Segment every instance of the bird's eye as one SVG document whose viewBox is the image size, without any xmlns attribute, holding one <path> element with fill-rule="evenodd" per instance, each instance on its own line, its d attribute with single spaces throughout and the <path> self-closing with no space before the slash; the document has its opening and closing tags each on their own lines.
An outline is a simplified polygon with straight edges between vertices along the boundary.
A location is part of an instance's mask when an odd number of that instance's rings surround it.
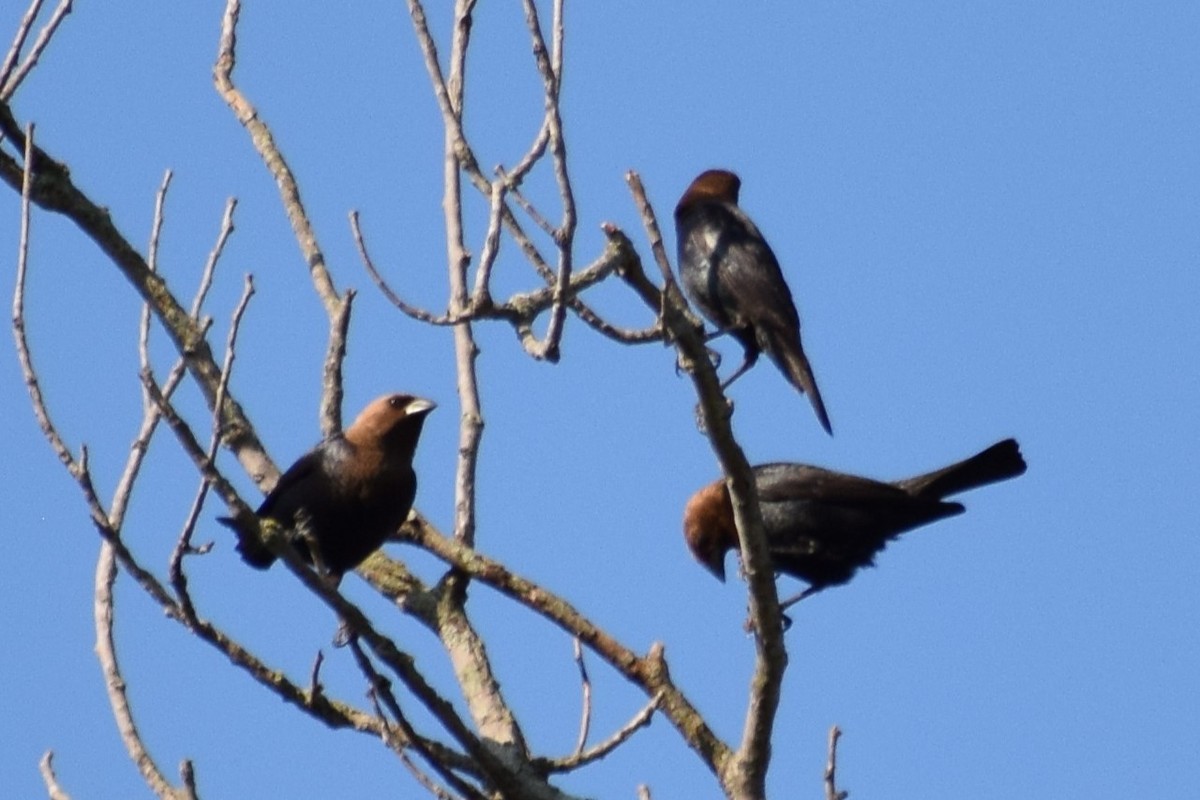
<svg viewBox="0 0 1200 800">
<path fill-rule="evenodd" d="M 407 406 L 407 399 L 399 395 L 394 395 L 389 398 L 388 403 L 390 407 L 397 409 L 403 408 Z"/>
</svg>

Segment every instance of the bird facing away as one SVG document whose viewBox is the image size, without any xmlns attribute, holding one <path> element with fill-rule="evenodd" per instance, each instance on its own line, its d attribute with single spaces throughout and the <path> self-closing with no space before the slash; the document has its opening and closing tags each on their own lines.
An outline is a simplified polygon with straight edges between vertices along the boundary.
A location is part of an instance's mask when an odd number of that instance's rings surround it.
<svg viewBox="0 0 1200 800">
<path fill-rule="evenodd" d="M 436 407 L 432 401 L 404 394 L 392 394 L 373 400 L 344 432 L 331 436 L 291 465 L 255 512 L 260 519 L 271 519 L 289 529 L 289 541 L 306 561 L 323 566 L 335 579 L 355 567 L 376 549 L 405 521 L 415 497 L 417 482 L 412 461 L 426 415 Z M 254 532 L 253 528 L 227 516 L 218 519 L 236 532 L 238 539 L 237 549 L 246 563 L 261 570 L 270 567 L 276 558 Z M 315 560 L 307 543 L 314 541 L 319 549 Z"/>
<path fill-rule="evenodd" d="M 965 460 L 930 473 L 888 483 L 795 463 L 775 463 L 753 467 L 768 548 L 774 570 L 806 581 L 810 586 L 788 604 L 826 588 L 847 583 L 859 568 L 873 565 L 875 556 L 891 540 L 908 531 L 934 521 L 962 513 L 966 508 L 957 502 L 944 502 L 947 496 L 1023 474 L 1027 466 L 1014 439 L 1006 439 Z M 717 481 L 695 492 L 686 505 L 683 522 L 686 543 L 697 560 L 723 582 L 727 551 L 740 548 L 731 501 L 724 481 Z"/>
<path fill-rule="evenodd" d="M 764 351 L 793 385 L 808 397 L 823 428 L 832 434 L 830 421 L 801 343 L 799 315 L 775 255 L 754 223 L 737 204 L 741 181 L 733 172 L 711 169 L 699 175 L 685 191 L 675 209 L 679 267 L 683 286 L 703 314 L 717 327 L 719 333 L 731 333 L 744 349 L 744 363 L 721 385 L 724 390 L 754 364 Z"/>
</svg>

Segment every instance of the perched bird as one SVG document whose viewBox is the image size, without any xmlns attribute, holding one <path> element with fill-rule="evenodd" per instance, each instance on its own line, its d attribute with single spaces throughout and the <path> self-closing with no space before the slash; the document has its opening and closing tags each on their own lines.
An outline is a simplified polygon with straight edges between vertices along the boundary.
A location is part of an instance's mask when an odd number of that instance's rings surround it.
<svg viewBox="0 0 1200 800">
<path fill-rule="evenodd" d="M 1014 439 L 1006 439 L 969 458 L 936 471 L 890 484 L 801 464 L 777 463 L 756 466 L 753 470 L 769 553 L 774 570 L 805 580 L 810 586 L 787 605 L 825 588 L 847 583 L 860 567 L 873 565 L 874 556 L 891 540 L 908 531 L 934 521 L 962 513 L 966 508 L 957 502 L 943 502 L 947 496 L 1023 474 L 1027 466 Z M 685 507 L 683 525 L 686 543 L 697 560 L 723 582 L 727 551 L 740 548 L 731 501 L 724 481 L 717 481 L 695 492 Z"/>
<path fill-rule="evenodd" d="M 685 191 L 675 209 L 679 266 L 682 283 L 692 300 L 721 333 L 731 333 L 744 349 L 744 362 L 721 386 L 725 389 L 757 362 L 760 353 L 764 351 L 798 390 L 808 395 L 823 429 L 832 434 L 830 420 L 801 344 L 799 316 L 777 260 L 762 234 L 737 204 L 741 181 L 733 172 L 711 169 L 699 175 Z"/>
<path fill-rule="evenodd" d="M 404 394 L 391 394 L 372 401 L 346 430 L 329 438 L 294 463 L 281 477 L 255 513 L 261 519 L 271 519 L 290 529 L 290 541 L 306 561 L 323 566 L 335 579 L 358 565 L 406 520 L 416 493 L 417 482 L 412 461 L 426 415 L 436 407 L 432 401 Z M 255 534 L 253 527 L 228 516 L 218 519 L 238 534 L 238 550 L 246 564 L 266 570 L 276 559 Z M 314 541 L 320 549 L 315 560 L 307 542 Z"/>
</svg>

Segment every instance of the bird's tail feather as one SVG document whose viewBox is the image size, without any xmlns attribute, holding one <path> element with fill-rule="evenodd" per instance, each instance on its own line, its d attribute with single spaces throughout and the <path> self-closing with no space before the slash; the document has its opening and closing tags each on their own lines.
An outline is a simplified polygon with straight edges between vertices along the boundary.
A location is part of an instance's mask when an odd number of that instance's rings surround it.
<svg viewBox="0 0 1200 800">
<path fill-rule="evenodd" d="M 828 434 L 832 435 L 832 426 L 809 362 L 801 346 L 799 336 L 786 333 L 767 330 L 762 332 L 765 338 L 764 349 L 793 385 L 803 393 L 807 395 L 822 426 Z"/>
<path fill-rule="evenodd" d="M 237 538 L 236 548 L 244 562 L 254 568 L 264 570 L 270 567 L 276 559 L 275 555 L 265 546 L 251 526 L 245 525 L 233 517 L 218 517 L 217 521 L 229 528 L 234 532 Z"/>
<path fill-rule="evenodd" d="M 937 500 L 970 489 L 1018 476 L 1024 473 L 1027 467 L 1015 439 L 1006 439 L 969 458 L 933 472 L 897 482 L 896 485 L 913 495 Z"/>
</svg>

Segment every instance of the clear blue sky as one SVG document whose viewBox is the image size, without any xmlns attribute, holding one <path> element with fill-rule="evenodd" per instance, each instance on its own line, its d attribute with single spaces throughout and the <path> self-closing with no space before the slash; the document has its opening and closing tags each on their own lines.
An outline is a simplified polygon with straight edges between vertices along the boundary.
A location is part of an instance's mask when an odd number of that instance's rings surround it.
<svg viewBox="0 0 1200 800">
<path fill-rule="evenodd" d="M 842 782 L 857 798 L 1188 797 L 1200 782 L 1200 519 L 1196 511 L 1200 392 L 1200 10 L 1192 3 L 569 3 L 565 116 L 581 222 L 577 258 L 584 264 L 601 251 L 600 222 L 610 219 L 644 242 L 622 173 L 640 170 L 672 244 L 669 209 L 699 170 L 724 165 L 743 176 L 742 202 L 776 249 L 801 309 L 807 346 L 837 434 L 827 439 L 804 401 L 766 364 L 734 386 L 735 430 L 752 461 L 800 460 L 882 478 L 904 478 L 1016 435 L 1031 466 L 1025 477 L 964 496 L 968 514 L 907 536 L 854 582 L 797 607 L 774 751 L 773 796 L 818 797 L 827 727 L 843 726 Z M 678 525 L 684 499 L 718 470 L 692 419 L 693 394 L 662 347 L 619 348 L 572 320 L 559 366 L 530 362 L 506 326 L 480 327 L 486 430 L 481 472 L 479 547 L 559 592 L 635 649 L 663 640 L 674 676 L 725 738 L 738 737 L 753 643 L 743 634 L 744 584 L 719 585 L 687 556 Z M 276 460 L 285 465 L 314 443 L 325 323 L 269 176 L 210 83 L 222 5 L 80 2 L 14 107 L 134 242 L 145 242 L 162 171 L 175 170 L 160 261 L 175 290 L 189 296 L 229 195 L 238 197 L 237 227 L 209 306 L 220 342 L 244 272 L 254 272 L 259 292 L 247 316 L 234 387 Z M 387 390 L 409 390 L 437 399 L 419 454 L 419 507 L 439 525 L 450 524 L 457 414 L 449 336 L 400 317 L 375 293 L 355 256 L 345 214 L 359 208 L 377 261 L 406 296 L 436 310 L 446 303 L 440 208 L 441 126 L 403 3 L 364 2 L 343 13 L 290 2 L 247 0 L 237 79 L 272 127 L 295 171 L 339 285 L 361 288 L 347 364 L 347 413 Z M 37 432 L 12 351 L 0 358 L 3 653 L 0 658 L 0 784 L 6 797 L 44 797 L 35 764 L 52 747 L 64 786 L 82 799 L 146 795 L 118 740 L 92 651 L 91 584 L 98 541 L 77 491 Z M 415 795 L 410 779 L 377 742 L 303 719 L 169 622 L 123 577 L 118 586 L 118 645 L 144 735 L 165 768 L 192 757 L 206 798 Z M 89 444 L 99 487 L 108 497 L 138 422 L 134 292 L 73 226 L 40 212 L 34 219 L 28 325 L 50 403 L 69 442 Z M 210 508 L 200 529 L 218 548 L 192 564 L 193 587 L 207 615 L 301 680 L 335 623 L 282 569 L 262 575 L 243 567 Z M 568 639 L 478 586 L 470 601 L 534 747 L 555 755 L 573 747 L 579 696 Z M 467 125 L 484 165 L 513 164 L 536 132 L 541 99 L 518 9 L 481 2 L 469 80 Z M 718 796 L 714 782 L 661 719 L 606 762 L 562 781 L 568 791 L 626 799 L 645 781 L 659 798 Z M 159 440 L 134 504 L 127 537 L 148 565 L 163 571 L 196 481 L 171 439 Z M 597 736 L 606 736 L 642 704 L 595 659 Z M 385 623 L 453 696 L 443 656 L 413 624 Z M 589 296 L 619 323 L 646 324 L 647 310 L 616 283 Z M 327 686 L 358 703 L 363 687 L 346 652 L 326 663 Z M 6 287 L 16 258 L 17 198 L 0 193 Z M 497 287 L 528 289 L 539 282 L 507 245 Z M 345 589 L 383 619 L 391 618 L 357 577 Z M 543 171 L 530 193 L 551 209 L 552 185 Z M 23 2 L 0 10 L 0 33 L 14 30 Z M 482 242 L 480 203 L 472 197 L 474 249 Z M 180 402 L 199 422 L 202 407 L 191 389 Z M 161 373 L 171 357 L 161 335 L 155 348 Z"/>
</svg>

